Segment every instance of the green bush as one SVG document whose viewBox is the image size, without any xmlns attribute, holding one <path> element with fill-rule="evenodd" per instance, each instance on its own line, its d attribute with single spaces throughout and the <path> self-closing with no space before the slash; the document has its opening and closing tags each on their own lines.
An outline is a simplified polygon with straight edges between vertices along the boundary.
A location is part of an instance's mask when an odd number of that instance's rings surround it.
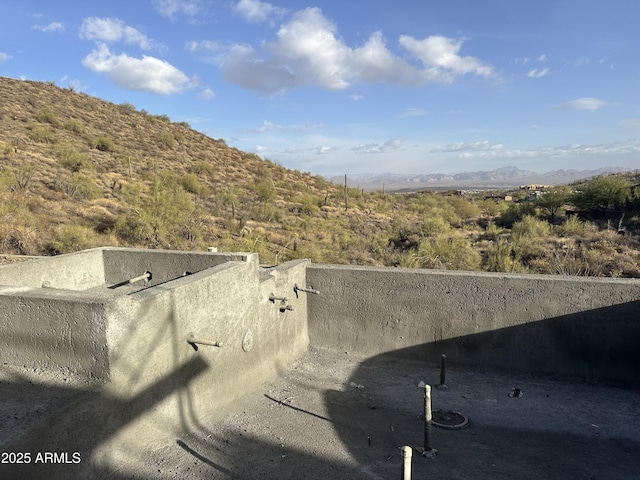
<svg viewBox="0 0 640 480">
<path fill-rule="evenodd" d="M 197 161 L 192 165 L 188 167 L 188 172 L 198 175 L 208 175 L 212 177 L 214 175 L 215 171 L 212 165 L 204 161 Z"/>
<path fill-rule="evenodd" d="M 80 122 L 74 119 L 72 119 L 67 122 L 64 126 L 65 129 L 73 133 L 80 134 L 84 131 Z"/>
<path fill-rule="evenodd" d="M 86 156 L 79 152 L 68 142 L 64 142 L 64 143 L 56 145 L 53 150 L 61 165 L 73 172 L 77 172 L 83 169 L 89 169 L 93 167 L 90 161 Z"/>
<path fill-rule="evenodd" d="M 420 243 L 416 260 L 417 266 L 423 268 L 440 268 L 462 270 L 477 270 L 480 265 L 480 255 L 478 251 L 474 249 L 468 239 L 460 237 L 441 235 L 440 236 L 426 240 Z"/>
<path fill-rule="evenodd" d="M 267 203 L 274 201 L 277 195 L 276 190 L 274 186 L 272 181 L 266 179 L 261 181 L 255 185 L 255 192 L 259 201 Z"/>
<path fill-rule="evenodd" d="M 166 130 L 164 131 L 158 135 L 157 139 L 161 147 L 170 149 L 174 147 L 176 143 L 176 139 L 172 133 Z"/>
<path fill-rule="evenodd" d="M 91 228 L 81 225 L 71 224 L 69 225 L 62 225 L 57 231 L 56 239 L 50 242 L 48 249 L 50 254 L 60 254 L 73 252 L 92 248 L 96 246 L 96 237 L 94 232 Z"/>
<path fill-rule="evenodd" d="M 91 144 L 91 147 L 103 152 L 116 152 L 116 147 L 112 139 L 106 136 L 102 136 L 94 139 Z"/>
<path fill-rule="evenodd" d="M 55 137 L 50 127 L 41 125 L 37 125 L 30 131 L 29 138 L 37 142 L 42 143 L 55 143 Z"/>
<path fill-rule="evenodd" d="M 48 108 L 45 108 L 38 111 L 36 115 L 37 120 L 42 123 L 47 123 L 56 126 L 61 125 L 56 113 L 52 109 Z"/>
<path fill-rule="evenodd" d="M 184 189 L 188 192 L 196 194 L 203 194 L 207 192 L 207 187 L 201 184 L 196 175 L 190 173 L 180 178 L 180 183 Z"/>
</svg>

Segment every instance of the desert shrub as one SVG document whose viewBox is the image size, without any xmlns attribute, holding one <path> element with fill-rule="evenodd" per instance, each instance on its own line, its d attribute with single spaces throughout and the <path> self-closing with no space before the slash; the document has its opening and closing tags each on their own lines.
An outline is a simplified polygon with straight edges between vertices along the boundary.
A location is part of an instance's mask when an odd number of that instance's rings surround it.
<svg viewBox="0 0 640 480">
<path fill-rule="evenodd" d="M 128 102 L 124 102 L 119 105 L 121 112 L 127 114 L 131 113 L 136 112 L 136 107 L 132 104 Z"/>
<path fill-rule="evenodd" d="M 179 181 L 183 188 L 188 192 L 201 195 L 207 193 L 207 187 L 201 184 L 196 175 L 190 172 L 189 174 L 182 176 Z"/>
<path fill-rule="evenodd" d="M 84 131 L 80 122 L 74 119 L 72 119 L 67 122 L 64 126 L 65 129 L 73 133 L 80 134 Z"/>
<path fill-rule="evenodd" d="M 506 210 L 502 211 L 496 221 L 499 226 L 510 228 L 517 222 L 519 222 L 525 215 L 534 216 L 535 214 L 535 206 L 530 202 L 523 203 L 509 203 Z"/>
<path fill-rule="evenodd" d="M 261 181 L 255 185 L 255 192 L 257 197 L 259 201 L 268 203 L 274 201 L 277 195 L 276 190 L 273 183 L 270 179 L 266 179 Z"/>
<path fill-rule="evenodd" d="M 91 228 L 85 226 L 73 224 L 59 226 L 56 232 L 56 238 L 50 242 L 47 249 L 49 253 L 54 255 L 73 252 L 95 247 L 96 245 L 96 236 L 94 232 Z"/>
<path fill-rule="evenodd" d="M 304 195 L 298 199 L 299 207 L 299 211 L 302 215 L 311 216 L 316 215 L 319 210 L 319 203 L 321 202 L 318 198 L 313 195 Z"/>
<path fill-rule="evenodd" d="M 37 125 L 32 128 L 30 133 L 29 138 L 37 142 L 42 143 L 55 143 L 55 137 L 50 127 L 41 125 Z"/>
<path fill-rule="evenodd" d="M 214 167 L 210 164 L 204 161 L 198 161 L 188 167 L 188 172 L 198 175 L 208 175 L 212 177 L 214 175 L 215 171 Z"/>
<path fill-rule="evenodd" d="M 551 234 L 551 226 L 547 221 L 538 219 L 530 215 L 524 215 L 521 220 L 513 224 L 512 229 L 512 236 L 515 241 L 534 241 L 546 239 Z"/>
<path fill-rule="evenodd" d="M 268 222 L 280 222 L 284 216 L 284 214 L 282 210 L 278 208 L 275 204 L 271 203 L 263 203 L 255 206 L 251 213 L 253 219 L 257 221 Z"/>
<path fill-rule="evenodd" d="M 36 114 L 36 119 L 42 123 L 47 123 L 56 126 L 60 125 L 60 121 L 56 113 L 52 109 L 48 108 L 44 108 L 39 110 Z"/>
<path fill-rule="evenodd" d="M 161 147 L 169 149 L 174 147 L 176 143 L 176 139 L 172 133 L 166 130 L 158 135 L 157 139 Z"/>
<path fill-rule="evenodd" d="M 466 199 L 459 197 L 449 197 L 448 202 L 454 209 L 456 214 L 460 217 L 466 220 L 479 217 L 481 211 L 479 206 Z"/>
<path fill-rule="evenodd" d="M 484 270 L 492 272 L 513 272 L 518 270 L 519 263 L 511 257 L 513 252 L 511 244 L 503 238 L 498 238 L 496 241 L 491 243 L 483 253 L 482 266 Z"/>
<path fill-rule="evenodd" d="M 434 237 L 440 234 L 449 232 L 451 229 L 451 224 L 449 223 L 443 218 L 439 216 L 430 216 L 423 220 L 418 227 L 421 234 L 428 237 Z"/>
<path fill-rule="evenodd" d="M 107 136 L 102 136 L 94 139 L 91 144 L 91 147 L 103 152 L 115 152 L 116 148 L 115 144 L 111 138 Z"/>
<path fill-rule="evenodd" d="M 53 150 L 55 155 L 62 166 L 74 172 L 84 169 L 89 169 L 93 167 L 93 165 L 87 157 L 78 151 L 68 142 L 64 142 L 55 146 Z"/>
<path fill-rule="evenodd" d="M 486 240 L 495 241 L 499 238 L 499 235 L 503 232 L 493 221 L 489 221 L 485 230 L 481 236 L 481 238 Z"/>
<path fill-rule="evenodd" d="M 150 115 L 149 118 L 155 120 L 167 123 L 170 123 L 171 121 L 169 116 L 165 114 L 157 114 L 155 115 Z"/>
<path fill-rule="evenodd" d="M 15 147 L 9 142 L 8 142 L 3 145 L 2 151 L 5 156 L 13 154 L 15 150 Z"/>
<path fill-rule="evenodd" d="M 478 251 L 474 249 L 468 239 L 455 236 L 440 235 L 434 238 L 428 239 L 420 243 L 417 254 L 415 258 L 416 267 L 425 268 L 440 268 L 460 270 L 477 270 L 480 265 L 480 255 Z"/>
<path fill-rule="evenodd" d="M 188 122 L 184 121 L 179 121 L 181 122 L 176 122 L 175 124 L 183 127 L 186 128 L 190 129 L 191 127 L 191 126 Z"/>
<path fill-rule="evenodd" d="M 596 226 L 590 222 L 582 221 L 576 216 L 572 215 L 564 220 L 562 224 L 553 227 L 554 232 L 559 236 L 564 237 L 581 236 L 590 231 L 598 230 Z"/>
</svg>

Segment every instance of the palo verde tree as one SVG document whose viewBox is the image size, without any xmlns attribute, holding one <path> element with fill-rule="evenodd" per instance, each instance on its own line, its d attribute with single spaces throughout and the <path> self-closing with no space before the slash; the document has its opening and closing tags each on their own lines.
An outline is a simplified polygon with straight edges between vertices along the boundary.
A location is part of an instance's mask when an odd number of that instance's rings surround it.
<svg viewBox="0 0 640 480">
<path fill-rule="evenodd" d="M 582 187 L 577 190 L 573 196 L 572 203 L 581 210 L 602 211 L 612 208 L 617 210 L 623 206 L 630 195 L 630 185 L 627 179 L 619 175 L 600 176 L 595 178 Z"/>
<path fill-rule="evenodd" d="M 558 186 L 550 189 L 537 199 L 536 205 L 549 215 L 551 218 L 555 218 L 559 210 L 570 201 L 571 193 L 569 187 L 565 186 Z"/>
</svg>

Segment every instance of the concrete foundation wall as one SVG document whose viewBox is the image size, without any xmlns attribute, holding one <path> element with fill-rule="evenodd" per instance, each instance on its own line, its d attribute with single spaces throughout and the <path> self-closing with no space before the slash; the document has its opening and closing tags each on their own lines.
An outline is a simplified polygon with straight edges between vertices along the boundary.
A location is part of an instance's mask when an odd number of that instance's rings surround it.
<svg viewBox="0 0 640 480">
<path fill-rule="evenodd" d="M 600 279 L 552 276 L 491 274 L 421 270 L 312 265 L 307 270 L 308 282 L 321 291 L 321 296 L 308 298 L 310 344 L 369 356 L 390 351 L 435 362 L 445 353 L 452 362 L 491 368 L 510 368 L 561 375 L 578 376 L 592 380 L 640 383 L 640 350 L 636 347 L 640 334 L 640 281 L 634 280 Z"/>
<path fill-rule="evenodd" d="M 97 248 L 76 253 L 39 259 L 8 265 L 0 266 L 0 285 L 24 286 L 24 287 L 78 290 L 84 290 L 105 284 L 105 275 L 101 249 Z"/>
<path fill-rule="evenodd" d="M 75 292 L 62 292 L 50 289 L 36 289 L 8 287 L 0 287 L 0 364 L 8 368 L 19 369 L 25 375 L 46 383 L 83 383 L 98 384 L 107 381 L 109 376 L 108 354 L 106 342 L 106 312 L 103 304 L 90 301 Z"/>
<path fill-rule="evenodd" d="M 182 252 L 178 253 L 164 250 L 146 250 L 122 248 L 102 248 L 104 265 L 104 283 L 111 284 L 116 284 L 141 275 L 148 271 L 152 273 L 152 280 L 146 285 L 151 286 L 166 282 L 180 277 L 186 272 L 194 273 L 234 260 L 242 261 L 246 260 L 246 255 L 231 253 L 222 253 Z"/>
</svg>

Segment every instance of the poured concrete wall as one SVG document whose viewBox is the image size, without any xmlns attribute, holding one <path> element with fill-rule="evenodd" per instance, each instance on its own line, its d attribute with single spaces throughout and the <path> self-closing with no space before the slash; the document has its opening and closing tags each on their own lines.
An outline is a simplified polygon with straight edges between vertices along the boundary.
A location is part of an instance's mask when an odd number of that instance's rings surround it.
<svg viewBox="0 0 640 480">
<path fill-rule="evenodd" d="M 180 252 L 180 254 L 165 250 L 145 250 L 126 248 L 103 248 L 102 252 L 104 265 L 104 283 L 111 284 L 116 284 L 141 275 L 148 271 L 152 273 L 152 279 L 146 286 L 155 285 L 179 278 L 186 272 L 195 273 L 233 260 L 242 261 L 246 260 L 246 255 L 241 254 L 221 253 L 212 254 L 197 252 Z"/>
<path fill-rule="evenodd" d="M 105 284 L 105 275 L 102 249 L 97 248 L 60 256 L 43 258 L 4 266 L 0 267 L 0 285 L 7 285 L 37 288 L 49 288 L 75 290 L 84 290 Z"/>
<path fill-rule="evenodd" d="M 640 333 L 640 281 L 533 275 L 516 275 L 423 270 L 311 265 L 307 271 L 308 282 L 321 291 L 321 295 L 308 297 L 310 344 L 366 355 L 395 351 L 399 355 L 421 358 L 436 362 L 443 353 L 453 362 L 490 368 L 510 368 L 561 375 L 578 376 L 592 380 L 618 381 L 626 383 L 640 383 L 640 349 L 636 346 Z"/>
<path fill-rule="evenodd" d="M 290 367 L 308 348 L 306 297 L 295 295 L 294 284 L 305 285 L 307 261 L 295 261 L 267 269 L 260 268 L 257 254 L 201 254 L 141 251 L 136 263 L 132 251 L 105 249 L 105 265 L 111 270 L 116 263 L 146 269 L 145 264 L 150 258 L 157 271 L 164 271 L 166 276 L 194 267 L 195 273 L 155 285 L 129 285 L 114 289 L 103 283 L 85 291 L 15 286 L 0 287 L 0 418 L 15 418 L 11 405 L 20 405 L 20 410 L 28 412 L 19 423 L 0 425 L 0 450 L 23 451 L 79 451 L 84 461 L 74 470 L 80 478 L 101 468 L 130 478 L 139 466 L 140 456 L 178 433 L 200 432 L 207 420 L 233 405 L 233 401 L 256 389 Z M 52 478 L 53 466 L 47 464 L 29 471 L 29 478 Z M 187 339 L 221 342 L 221 346 L 197 345 L 197 351 Z M 285 303 L 270 301 L 269 296 L 287 297 Z M 63 465 L 59 472 L 62 476 L 69 469 Z M 12 400 L 4 407 L 2 399 Z M 119 276 L 114 269 L 108 275 Z"/>
</svg>

